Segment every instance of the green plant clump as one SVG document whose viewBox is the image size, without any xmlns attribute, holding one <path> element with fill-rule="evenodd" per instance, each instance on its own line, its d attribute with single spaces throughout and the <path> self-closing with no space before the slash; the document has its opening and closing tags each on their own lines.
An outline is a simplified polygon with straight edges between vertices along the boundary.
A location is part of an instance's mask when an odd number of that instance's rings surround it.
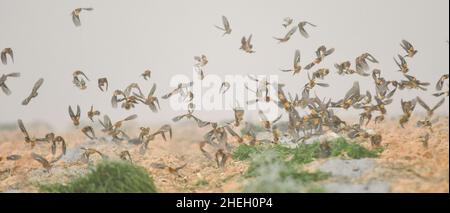
<svg viewBox="0 0 450 213">
<path fill-rule="evenodd" d="M 97 165 L 93 171 L 86 175 L 78 178 L 67 184 L 56 184 L 40 186 L 40 190 L 43 192 L 58 193 L 153 193 L 157 192 L 156 188 L 152 179 L 144 168 L 133 165 L 127 162 L 120 162 L 104 161 Z"/>
</svg>

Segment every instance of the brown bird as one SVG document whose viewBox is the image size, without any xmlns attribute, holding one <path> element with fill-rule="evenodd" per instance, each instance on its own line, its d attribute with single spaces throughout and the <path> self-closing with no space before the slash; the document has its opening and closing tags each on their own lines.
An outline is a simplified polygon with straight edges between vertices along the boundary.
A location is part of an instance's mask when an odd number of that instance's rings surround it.
<svg viewBox="0 0 450 213">
<path fill-rule="evenodd" d="M 122 120 L 120 120 L 113 124 L 113 129 L 116 130 L 122 127 L 123 122 L 130 121 L 135 119 L 139 117 L 135 114 L 133 115 L 131 115 Z"/>
<path fill-rule="evenodd" d="M 402 40 L 402 43 L 400 44 L 402 48 L 406 51 L 407 55 L 404 57 L 408 57 L 413 58 L 418 52 L 411 43 L 405 40 Z"/>
<path fill-rule="evenodd" d="M 339 64 L 336 64 L 334 65 L 337 70 L 339 70 L 336 72 L 340 75 L 345 75 L 343 74 L 350 75 L 358 72 L 354 71 L 356 70 L 351 69 L 351 63 L 350 61 L 346 61 Z"/>
<path fill-rule="evenodd" d="M 80 17 L 79 17 L 81 12 L 84 10 L 85 11 L 93 11 L 93 8 L 78 8 L 74 9 L 71 13 L 72 16 L 72 20 L 75 26 L 77 27 L 81 26 L 81 24 Z"/>
<path fill-rule="evenodd" d="M 159 169 L 167 169 L 169 173 L 174 174 L 180 177 L 182 177 L 179 173 L 179 171 L 187 166 L 187 163 L 184 164 L 184 165 L 177 167 L 174 168 L 174 167 L 167 166 L 166 164 L 162 163 L 153 163 L 150 165 L 152 168 Z"/>
<path fill-rule="evenodd" d="M 240 108 L 241 107 L 237 107 L 233 109 L 234 113 L 235 121 L 235 125 L 236 127 L 240 126 L 241 122 L 243 121 L 245 112 L 244 109 Z"/>
<path fill-rule="evenodd" d="M 309 22 L 305 21 L 301 22 L 298 25 L 299 30 L 301 35 L 305 38 L 309 38 L 309 34 L 308 33 L 305 29 L 305 26 L 308 25 L 313 27 L 317 27 L 317 26 Z"/>
<path fill-rule="evenodd" d="M 194 59 L 196 62 L 195 66 L 199 67 L 203 67 L 207 65 L 209 62 L 207 56 L 203 55 L 199 56 L 195 56 Z"/>
<path fill-rule="evenodd" d="M 311 79 L 311 77 L 308 72 L 308 77 L 309 81 L 304 87 L 304 89 L 309 90 L 313 89 L 316 85 L 322 87 L 329 87 L 329 84 L 324 83 L 320 83 L 316 82 L 317 80 L 317 79 L 313 77 Z"/>
<path fill-rule="evenodd" d="M 309 70 L 316 65 L 320 64 L 324 59 L 326 57 L 334 53 L 335 49 L 333 48 L 328 49 L 326 46 L 322 45 L 316 51 L 316 59 L 305 67 L 306 70 Z"/>
<path fill-rule="evenodd" d="M 231 86 L 230 83 L 226 82 L 223 82 L 219 91 L 219 93 L 224 94 L 229 90 Z"/>
<path fill-rule="evenodd" d="M 330 73 L 329 69 L 323 68 L 321 69 L 320 69 L 316 71 L 312 74 L 313 78 L 317 79 L 321 79 L 323 80 L 325 76 L 326 76 Z"/>
<path fill-rule="evenodd" d="M 259 114 L 262 124 L 263 127 L 268 130 L 272 129 L 272 125 L 273 125 L 279 121 L 282 117 L 282 115 L 281 115 L 274 120 L 275 121 L 270 122 L 264 113 L 263 113 L 260 109 Z"/>
<path fill-rule="evenodd" d="M 95 149 L 90 148 L 86 148 L 82 147 L 81 150 L 85 150 L 84 151 L 82 155 L 82 161 L 85 161 L 83 162 L 88 163 L 90 159 L 90 156 L 94 154 L 98 154 L 102 159 L 106 159 L 106 156 L 102 153 Z"/>
<path fill-rule="evenodd" d="M 82 131 L 84 135 L 86 135 L 89 139 L 94 140 L 96 139 L 95 133 L 93 128 L 90 126 L 85 126 L 87 127 L 83 127 L 81 131 Z"/>
<path fill-rule="evenodd" d="M 76 115 L 73 111 L 71 107 L 72 106 L 69 106 L 68 111 L 69 111 L 69 115 L 72 121 L 75 126 L 79 126 L 80 122 L 81 112 L 80 106 L 78 104 L 77 106 L 77 110 Z"/>
<path fill-rule="evenodd" d="M 248 39 L 244 36 L 241 40 L 241 45 L 240 49 L 246 52 L 247 53 L 255 53 L 255 51 L 253 49 L 253 45 L 251 44 L 252 36 L 251 34 L 248 38 Z"/>
<path fill-rule="evenodd" d="M 99 89 L 103 92 L 108 91 L 109 84 L 107 78 L 102 78 L 98 79 L 98 85 Z"/>
<path fill-rule="evenodd" d="M 367 61 L 369 61 L 373 63 L 379 63 L 377 59 L 372 55 L 369 53 L 363 53 L 355 59 L 356 68 L 356 72 L 359 73 L 364 73 L 364 72 L 369 70 L 370 69 L 369 65 Z"/>
<path fill-rule="evenodd" d="M 13 50 L 10 48 L 4 48 L 1 52 L 0 54 L 2 63 L 5 65 L 7 65 L 7 55 L 9 55 L 11 59 L 11 60 L 14 64 L 14 57 Z"/>
<path fill-rule="evenodd" d="M 141 74 L 141 75 L 144 79 L 145 80 L 149 80 L 151 77 L 151 70 L 145 70 L 144 73 Z"/>
<path fill-rule="evenodd" d="M 408 81 L 402 80 L 399 85 L 400 89 L 408 88 L 409 89 L 419 89 L 423 91 L 427 91 L 427 88 L 425 88 L 431 84 L 427 82 L 423 82 L 417 79 L 416 77 L 408 75 L 405 74 L 404 77 L 405 77 L 409 80 L 406 80 Z"/>
<path fill-rule="evenodd" d="M 6 160 L 11 161 L 16 161 L 21 159 L 23 157 L 20 155 L 10 155 L 6 157 Z"/>
<path fill-rule="evenodd" d="M 427 112 L 427 114 L 429 118 L 433 117 L 435 111 L 444 104 L 445 100 L 445 98 L 444 98 L 440 101 L 432 108 L 427 105 L 420 97 L 417 97 L 417 101 Z"/>
<path fill-rule="evenodd" d="M 216 25 L 215 27 L 220 30 L 225 32 L 224 33 L 223 36 L 231 34 L 232 30 L 230 26 L 230 23 L 228 19 L 224 16 L 222 16 L 222 23 L 223 27 L 220 27 Z"/>
<path fill-rule="evenodd" d="M 66 154 L 67 146 L 67 145 L 63 137 L 60 136 L 54 137 L 54 135 L 51 135 L 55 138 L 51 140 L 52 145 L 51 149 L 52 147 L 52 154 L 55 155 L 56 153 L 56 148 L 58 144 L 61 144 L 61 152 L 62 150 L 61 156 Z"/>
<path fill-rule="evenodd" d="M 403 56 L 399 55 L 398 56 L 398 57 L 400 61 L 401 62 L 397 61 L 394 57 L 395 64 L 396 63 L 400 70 L 399 71 L 405 74 L 409 72 L 409 68 L 407 63 Z"/>
<path fill-rule="evenodd" d="M 402 110 L 403 112 L 404 113 L 400 119 L 399 123 L 403 129 L 404 127 L 404 125 L 408 122 L 409 122 L 410 117 L 411 117 L 414 110 L 416 106 L 417 100 L 418 99 L 416 99 L 409 101 L 403 101 L 403 98 L 401 101 Z"/>
<path fill-rule="evenodd" d="M 61 159 L 62 155 L 58 156 L 60 157 L 54 160 L 50 161 L 49 161 L 40 155 L 36 154 L 37 153 L 33 153 L 31 154 L 33 159 L 41 164 L 44 169 L 46 169 L 47 172 L 49 172 L 53 165 L 55 163 L 59 160 Z"/>
<path fill-rule="evenodd" d="M 449 79 L 449 74 L 446 74 L 442 76 L 439 80 L 436 85 L 436 89 L 437 91 L 441 91 L 443 88 L 444 82 Z M 0 86 L 1 84 L 1 79 L 0 81 Z"/>
<path fill-rule="evenodd" d="M 279 41 L 279 43 L 284 43 L 290 40 L 293 35 L 298 29 L 298 27 L 296 26 L 292 28 L 283 38 L 273 37 L 274 39 Z"/>
<path fill-rule="evenodd" d="M 426 134 L 419 137 L 420 142 L 422 143 L 424 148 L 428 148 L 430 137 L 431 139 L 431 135 L 428 133 L 426 133 Z"/>
<path fill-rule="evenodd" d="M 294 58 L 293 67 L 292 69 L 282 70 L 280 71 L 285 72 L 293 72 L 293 75 L 299 74 L 301 72 L 302 68 L 301 64 L 300 66 L 301 57 L 300 50 L 296 50 L 295 53 Z"/>
<path fill-rule="evenodd" d="M 75 86 L 82 90 L 85 90 L 87 88 L 85 78 L 88 82 L 89 80 L 89 79 L 84 73 L 84 72 L 78 70 L 73 72 L 73 81 L 72 81 Z"/>
<path fill-rule="evenodd" d="M 292 18 L 288 17 L 287 17 L 283 19 L 284 23 L 282 26 L 285 28 L 286 28 L 292 24 L 294 20 Z"/>
<path fill-rule="evenodd" d="M 218 167 L 220 168 L 224 168 L 226 163 L 226 162 L 230 156 L 230 154 L 225 152 L 223 149 L 219 149 L 216 153 L 215 156 L 215 160 L 217 164 Z"/>
<path fill-rule="evenodd" d="M 91 107 L 87 114 L 88 118 L 93 122 L 94 122 L 93 118 L 96 116 L 100 116 L 101 112 L 100 114 L 100 111 L 96 110 L 95 111 L 93 106 L 91 106 Z"/>
<path fill-rule="evenodd" d="M 38 139 L 34 137 L 30 137 L 30 136 L 25 127 L 21 119 L 18 119 L 18 124 L 19 128 L 21 131 L 23 133 L 25 142 L 31 144 L 32 149 L 35 146 L 36 142 L 41 141 L 45 141 L 45 139 Z"/>
<path fill-rule="evenodd" d="M 135 96 L 139 98 L 137 99 L 144 104 L 146 104 L 152 111 L 156 113 L 160 108 L 159 101 L 157 97 L 154 94 L 156 90 L 156 84 L 154 84 L 149 93 L 146 99 L 138 94 L 134 93 Z"/>
<path fill-rule="evenodd" d="M 194 84 L 194 82 L 189 82 L 191 83 L 184 83 L 184 84 L 182 83 L 178 84 L 177 88 L 175 89 L 171 92 L 170 93 L 163 96 L 162 95 L 162 99 L 167 99 L 173 96 L 174 95 L 181 93 L 183 90 L 184 89 L 192 87 Z"/>
<path fill-rule="evenodd" d="M 129 151 L 122 151 L 119 155 L 120 159 L 126 161 L 131 161 L 129 162 L 133 163 L 133 161 L 131 157 L 131 155 Z"/>
<path fill-rule="evenodd" d="M 439 121 L 439 117 L 436 118 L 432 120 L 429 120 L 432 118 L 428 117 L 423 120 L 419 120 L 417 123 L 417 127 L 422 128 L 428 128 L 432 133 L 434 132 L 433 129 L 433 125 L 437 123 Z"/>
<path fill-rule="evenodd" d="M 38 96 L 38 91 L 40 87 L 41 87 L 44 82 L 44 80 L 45 79 L 41 78 L 34 84 L 32 91 L 28 97 L 23 100 L 22 105 L 26 106 L 27 105 L 28 105 L 30 101 L 34 98 Z"/>
<path fill-rule="evenodd" d="M 0 78 L 0 87 L 2 90 L 6 95 L 10 95 L 11 93 L 11 91 L 6 84 L 6 80 L 10 77 L 20 77 L 20 73 L 12 73 L 8 74 L 2 74 Z"/>
</svg>

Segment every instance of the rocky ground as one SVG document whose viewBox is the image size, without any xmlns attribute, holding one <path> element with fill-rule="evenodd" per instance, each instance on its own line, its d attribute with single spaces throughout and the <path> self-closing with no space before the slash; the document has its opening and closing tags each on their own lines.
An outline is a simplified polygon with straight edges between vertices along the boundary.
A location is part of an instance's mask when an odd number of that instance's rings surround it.
<svg viewBox="0 0 450 213">
<path fill-rule="evenodd" d="M 38 184 L 57 183 L 64 183 L 89 171 L 92 166 L 79 161 L 82 153 L 80 147 L 94 148 L 104 153 L 110 158 L 118 158 L 118 154 L 122 151 L 128 150 L 131 154 L 134 163 L 146 168 L 153 177 L 160 192 L 238 192 L 242 191 L 243 175 L 249 166 L 247 162 L 230 160 L 224 169 L 217 168 L 216 164 L 203 156 L 198 147 L 198 142 L 202 137 L 203 132 L 187 127 L 179 126 L 174 128 L 174 139 L 166 142 L 160 139 L 151 142 L 149 151 L 144 155 L 140 155 L 137 146 L 126 142 L 118 143 L 102 141 L 89 141 L 79 132 L 62 135 L 68 141 L 68 152 L 60 161 L 56 163 L 49 173 L 44 170 L 40 164 L 31 159 L 31 148 L 23 142 L 23 137 L 19 131 L 0 131 L 0 156 L 15 154 L 23 155 L 22 159 L 15 161 L 1 160 L 0 165 L 0 191 L 7 192 L 38 192 Z M 415 128 L 414 119 L 405 129 L 399 127 L 396 120 L 390 120 L 378 125 L 368 127 L 383 134 L 384 151 L 377 159 L 361 159 L 357 160 L 338 158 L 318 160 L 306 165 L 308 169 L 329 172 L 333 175 L 326 180 L 319 182 L 323 189 L 327 192 L 449 192 L 449 134 L 448 117 L 444 117 L 433 128 L 434 132 L 426 149 L 418 138 L 427 130 Z M 163 163 L 169 166 L 177 167 L 187 163 L 186 167 L 181 170 L 178 175 L 151 166 L 152 163 Z M 51 159 L 50 148 L 45 144 L 36 146 L 33 151 Z M 100 161 L 100 157 L 93 157 L 92 162 Z M 365 146 L 371 146 L 366 142 L 360 142 Z M 30 130 L 34 134 L 41 134 Z"/>
</svg>

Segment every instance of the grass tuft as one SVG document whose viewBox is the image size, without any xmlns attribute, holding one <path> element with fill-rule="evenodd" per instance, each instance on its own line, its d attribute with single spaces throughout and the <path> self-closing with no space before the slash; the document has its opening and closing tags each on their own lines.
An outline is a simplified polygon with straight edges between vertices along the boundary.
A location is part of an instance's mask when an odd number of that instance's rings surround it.
<svg viewBox="0 0 450 213">
<path fill-rule="evenodd" d="M 133 165 L 127 162 L 120 162 L 104 161 L 97 165 L 93 171 L 86 175 L 78 178 L 67 184 L 56 184 L 40 186 L 40 191 L 54 193 L 155 193 L 157 190 L 152 179 L 144 168 Z"/>
</svg>

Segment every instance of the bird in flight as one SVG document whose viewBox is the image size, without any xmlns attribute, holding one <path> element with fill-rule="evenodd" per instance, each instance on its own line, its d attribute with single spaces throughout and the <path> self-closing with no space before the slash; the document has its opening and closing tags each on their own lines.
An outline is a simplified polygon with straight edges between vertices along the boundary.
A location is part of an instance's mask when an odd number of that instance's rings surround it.
<svg viewBox="0 0 450 213">
<path fill-rule="evenodd" d="M 224 16 L 222 16 L 222 21 L 223 27 L 220 27 L 216 25 L 215 27 L 220 30 L 225 32 L 224 33 L 223 36 L 231 34 L 232 30 L 230 26 L 230 23 L 228 19 Z"/>
<path fill-rule="evenodd" d="M 94 9 L 92 8 L 75 8 L 77 9 L 73 10 L 71 14 L 72 14 L 72 20 L 74 24 L 76 27 L 80 27 L 81 25 L 80 14 L 83 10 L 86 11 L 91 11 Z"/>
</svg>

